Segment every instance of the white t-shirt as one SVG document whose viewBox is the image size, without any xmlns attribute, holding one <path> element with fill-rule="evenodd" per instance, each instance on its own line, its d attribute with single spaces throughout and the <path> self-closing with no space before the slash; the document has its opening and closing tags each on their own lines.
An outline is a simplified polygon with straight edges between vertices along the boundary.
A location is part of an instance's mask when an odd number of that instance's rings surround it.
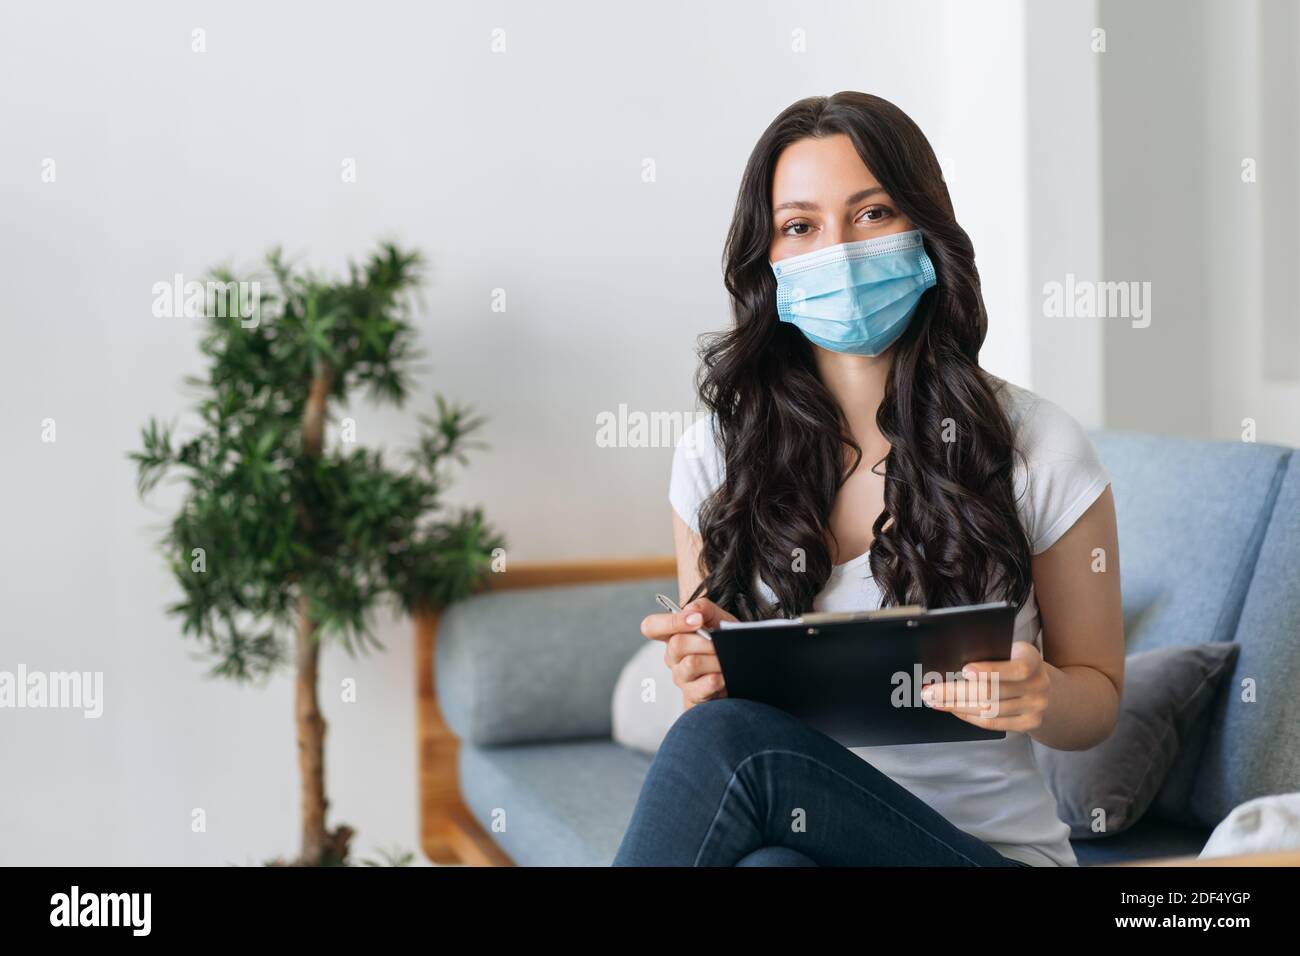
<svg viewBox="0 0 1300 956">
<path fill-rule="evenodd" d="M 934 808 L 954 825 L 984 841 L 1008 857 L 1035 865 L 1078 865 L 1069 840 L 1069 828 L 1057 815 L 1055 803 L 1037 768 L 1029 735 L 1012 732 L 997 740 L 850 748 L 855 753 Z M 1025 389 L 993 377 L 1015 432 L 1015 444 L 1025 457 L 1014 464 L 1014 486 L 1019 514 L 1035 555 L 1051 547 L 1102 493 L 1110 479 L 1084 429 L 1063 409 Z M 723 463 L 713 438 L 712 417 L 702 417 L 685 432 L 674 453 L 669 498 L 674 510 L 698 532 L 697 511 L 721 481 Z M 813 603 L 816 611 L 864 610 L 879 607 L 881 596 L 868 566 L 868 552 L 834 568 L 828 581 Z M 1014 640 L 1034 643 L 1042 651 L 1041 624 L 1033 590 L 1015 619 Z M 775 595 L 759 579 L 758 590 L 767 602 L 775 603 Z"/>
</svg>

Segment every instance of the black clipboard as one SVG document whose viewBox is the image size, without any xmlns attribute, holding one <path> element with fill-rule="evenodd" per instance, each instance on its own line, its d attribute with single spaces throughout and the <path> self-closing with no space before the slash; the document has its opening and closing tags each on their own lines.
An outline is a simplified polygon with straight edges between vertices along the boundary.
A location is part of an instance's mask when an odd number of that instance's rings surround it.
<svg viewBox="0 0 1300 956">
<path fill-rule="evenodd" d="M 729 697 L 759 701 L 789 713 L 847 747 L 1003 739 L 1006 732 L 988 730 L 920 703 L 921 685 L 931 683 L 935 675 L 959 675 L 965 663 L 1009 659 L 1017 608 L 1004 601 L 971 606 L 926 610 L 914 606 L 848 613 L 816 613 L 785 621 L 753 622 L 710 630 Z"/>
</svg>

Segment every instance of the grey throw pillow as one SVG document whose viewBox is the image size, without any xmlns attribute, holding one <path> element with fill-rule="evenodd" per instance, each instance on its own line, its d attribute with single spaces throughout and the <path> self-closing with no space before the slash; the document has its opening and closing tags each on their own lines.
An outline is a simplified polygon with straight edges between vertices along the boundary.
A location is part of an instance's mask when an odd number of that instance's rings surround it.
<svg viewBox="0 0 1300 956">
<path fill-rule="evenodd" d="M 1060 751 L 1032 742 L 1036 761 L 1057 803 L 1060 818 L 1070 826 L 1072 839 L 1088 839 L 1112 836 L 1133 826 L 1151 805 L 1186 742 L 1197 735 L 1198 725 L 1231 668 L 1239 648 L 1235 643 L 1221 642 L 1154 649 L 1127 657 L 1120 713 L 1112 736 L 1087 751 Z"/>
</svg>

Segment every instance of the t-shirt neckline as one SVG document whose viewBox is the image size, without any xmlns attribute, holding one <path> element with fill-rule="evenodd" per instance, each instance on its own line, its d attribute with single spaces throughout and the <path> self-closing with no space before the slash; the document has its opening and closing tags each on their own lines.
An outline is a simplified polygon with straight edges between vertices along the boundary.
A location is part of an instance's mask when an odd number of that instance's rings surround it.
<svg viewBox="0 0 1300 956">
<path fill-rule="evenodd" d="M 867 551 L 841 564 L 832 565 L 832 573 L 837 573 L 865 562 L 869 557 L 872 549 L 868 549 Z"/>
</svg>

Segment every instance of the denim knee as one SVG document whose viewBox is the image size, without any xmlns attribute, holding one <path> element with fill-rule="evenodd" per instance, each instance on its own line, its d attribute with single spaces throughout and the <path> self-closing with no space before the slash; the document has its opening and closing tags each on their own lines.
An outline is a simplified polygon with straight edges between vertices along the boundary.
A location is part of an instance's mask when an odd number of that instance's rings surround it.
<svg viewBox="0 0 1300 956">
<path fill-rule="evenodd" d="M 756 751 L 781 747 L 784 743 L 792 745 L 799 735 L 807 733 L 807 728 L 796 718 L 772 706 L 754 701 L 724 697 L 699 703 L 688 709 L 678 717 L 661 744 L 660 752 L 682 746 L 689 748 L 703 744 L 712 752 L 731 762 L 738 762 Z"/>
<path fill-rule="evenodd" d="M 775 866 L 786 867 L 794 866 L 805 867 L 815 867 L 819 865 L 808 856 L 796 850 L 778 845 L 767 845 L 753 851 L 740 859 L 735 865 L 739 867 L 771 867 Z"/>
</svg>

